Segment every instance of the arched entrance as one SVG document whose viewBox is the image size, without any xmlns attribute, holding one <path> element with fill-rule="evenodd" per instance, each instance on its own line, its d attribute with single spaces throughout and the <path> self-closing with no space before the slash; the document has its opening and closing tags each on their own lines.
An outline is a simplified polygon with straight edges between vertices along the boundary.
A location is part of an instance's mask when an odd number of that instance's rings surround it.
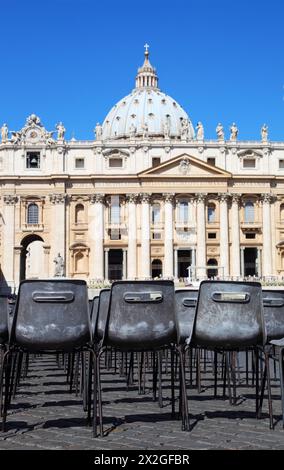
<svg viewBox="0 0 284 470">
<path fill-rule="evenodd" d="M 22 241 L 21 244 L 22 247 L 20 261 L 20 281 L 29 278 L 39 278 L 44 277 L 44 254 L 43 245 L 44 241 L 40 236 L 35 234 L 27 235 Z"/>
<path fill-rule="evenodd" d="M 151 266 L 152 268 L 152 278 L 154 278 L 162 276 L 162 263 L 160 259 L 154 259 L 152 262 Z"/>
<path fill-rule="evenodd" d="M 217 276 L 218 272 L 218 270 L 213 268 L 209 268 L 207 271 L 207 276 L 209 279 Z M 210 266 L 217 266 L 218 264 L 216 259 L 212 258 L 213 259 L 209 259 L 207 265 Z"/>
</svg>

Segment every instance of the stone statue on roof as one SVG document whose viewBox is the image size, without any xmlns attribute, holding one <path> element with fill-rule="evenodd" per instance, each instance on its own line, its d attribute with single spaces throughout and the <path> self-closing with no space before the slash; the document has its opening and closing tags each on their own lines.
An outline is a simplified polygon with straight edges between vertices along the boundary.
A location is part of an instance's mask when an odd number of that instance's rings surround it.
<svg viewBox="0 0 284 470">
<path fill-rule="evenodd" d="M 8 128 L 6 123 L 5 122 L 1 128 L 1 139 L 3 143 L 7 141 L 8 139 Z"/>
</svg>

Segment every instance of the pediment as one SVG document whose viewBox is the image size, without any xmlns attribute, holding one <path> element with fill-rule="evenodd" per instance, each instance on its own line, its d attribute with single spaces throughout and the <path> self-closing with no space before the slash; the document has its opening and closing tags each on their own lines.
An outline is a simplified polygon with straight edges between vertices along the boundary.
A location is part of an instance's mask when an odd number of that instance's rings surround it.
<svg viewBox="0 0 284 470">
<path fill-rule="evenodd" d="M 237 153 L 240 158 L 250 158 L 263 157 L 263 153 L 259 151 L 252 149 L 247 149 L 237 152 Z"/>
<path fill-rule="evenodd" d="M 167 161 L 162 163 L 154 168 L 152 167 L 139 173 L 138 176 L 147 178 L 150 177 L 181 177 L 199 178 L 206 177 L 215 177 L 227 178 L 231 177 L 231 173 L 228 172 L 220 168 L 211 165 L 197 158 L 187 154 L 183 154 Z"/>
</svg>

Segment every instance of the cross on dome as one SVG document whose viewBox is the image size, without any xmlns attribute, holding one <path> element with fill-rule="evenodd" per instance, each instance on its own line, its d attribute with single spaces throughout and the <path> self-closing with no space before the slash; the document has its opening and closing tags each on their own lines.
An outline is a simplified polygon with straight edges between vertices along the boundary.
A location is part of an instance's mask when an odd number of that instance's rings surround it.
<svg viewBox="0 0 284 470">
<path fill-rule="evenodd" d="M 150 46 L 146 43 L 144 46 L 145 50 L 145 54 L 149 54 L 148 49 Z"/>
<path fill-rule="evenodd" d="M 144 49 L 145 47 L 145 51 L 144 53 L 145 59 L 143 65 L 143 66 L 138 69 L 138 73 L 136 77 L 136 88 L 153 88 L 157 89 L 158 87 L 158 78 L 156 73 L 156 69 L 150 64 L 149 59 L 149 50 L 148 50 L 150 46 L 146 43 L 145 42 Z"/>
</svg>

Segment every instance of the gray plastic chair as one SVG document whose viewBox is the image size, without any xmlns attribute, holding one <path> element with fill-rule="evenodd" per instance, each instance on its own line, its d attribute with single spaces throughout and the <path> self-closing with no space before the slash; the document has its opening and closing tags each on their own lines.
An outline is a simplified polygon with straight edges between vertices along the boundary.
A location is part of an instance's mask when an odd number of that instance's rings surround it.
<svg viewBox="0 0 284 470">
<path fill-rule="evenodd" d="M 187 340 L 189 346 L 194 347 L 199 347 L 215 351 L 225 351 L 230 352 L 247 350 L 248 348 L 254 351 L 256 356 L 256 412 L 257 418 L 259 413 L 259 388 L 258 365 L 258 354 L 261 349 L 265 356 L 265 367 L 269 375 L 268 356 L 264 350 L 264 346 L 266 342 L 266 333 L 263 313 L 261 284 L 256 282 L 207 281 L 202 281 L 200 285 L 195 318 L 191 336 Z M 269 388 L 269 404 L 271 399 L 271 391 Z M 272 418 L 270 413 L 270 427 Z"/>
<path fill-rule="evenodd" d="M 284 290 L 263 290 L 262 294 L 263 296 L 263 306 L 265 323 L 267 334 L 267 347 L 269 356 L 279 364 L 280 388 L 281 394 L 282 416 L 282 425 L 284 429 Z M 263 397 L 266 380 L 270 380 L 266 373 L 263 375 L 260 405 L 260 413 L 262 407 Z M 274 354 L 275 350 L 278 354 Z"/>
<path fill-rule="evenodd" d="M 10 335 L 8 350 L 4 356 L 5 387 L 3 413 L 3 431 L 5 427 L 7 408 L 10 400 L 9 393 L 9 386 L 11 378 L 11 357 L 13 353 L 31 352 L 35 353 L 56 352 L 73 352 L 87 350 L 92 351 L 92 338 L 86 282 L 81 280 L 57 279 L 50 280 L 26 280 L 21 282 L 15 307 Z M 88 402 L 90 408 L 90 398 Z"/>
<path fill-rule="evenodd" d="M 133 352 L 156 351 L 167 348 L 172 348 L 176 341 L 176 324 L 174 298 L 174 285 L 172 281 L 161 280 L 157 281 L 117 281 L 112 284 L 109 301 L 107 320 L 105 324 L 104 334 L 99 346 L 99 356 L 97 362 L 98 397 L 100 414 L 100 434 L 103 435 L 103 431 L 100 382 L 99 358 L 106 347 L 112 347 L 124 352 L 126 351 Z M 173 393 L 173 372 L 172 374 L 172 395 Z M 173 394 L 172 396 L 172 407 L 173 405 Z"/>
</svg>

